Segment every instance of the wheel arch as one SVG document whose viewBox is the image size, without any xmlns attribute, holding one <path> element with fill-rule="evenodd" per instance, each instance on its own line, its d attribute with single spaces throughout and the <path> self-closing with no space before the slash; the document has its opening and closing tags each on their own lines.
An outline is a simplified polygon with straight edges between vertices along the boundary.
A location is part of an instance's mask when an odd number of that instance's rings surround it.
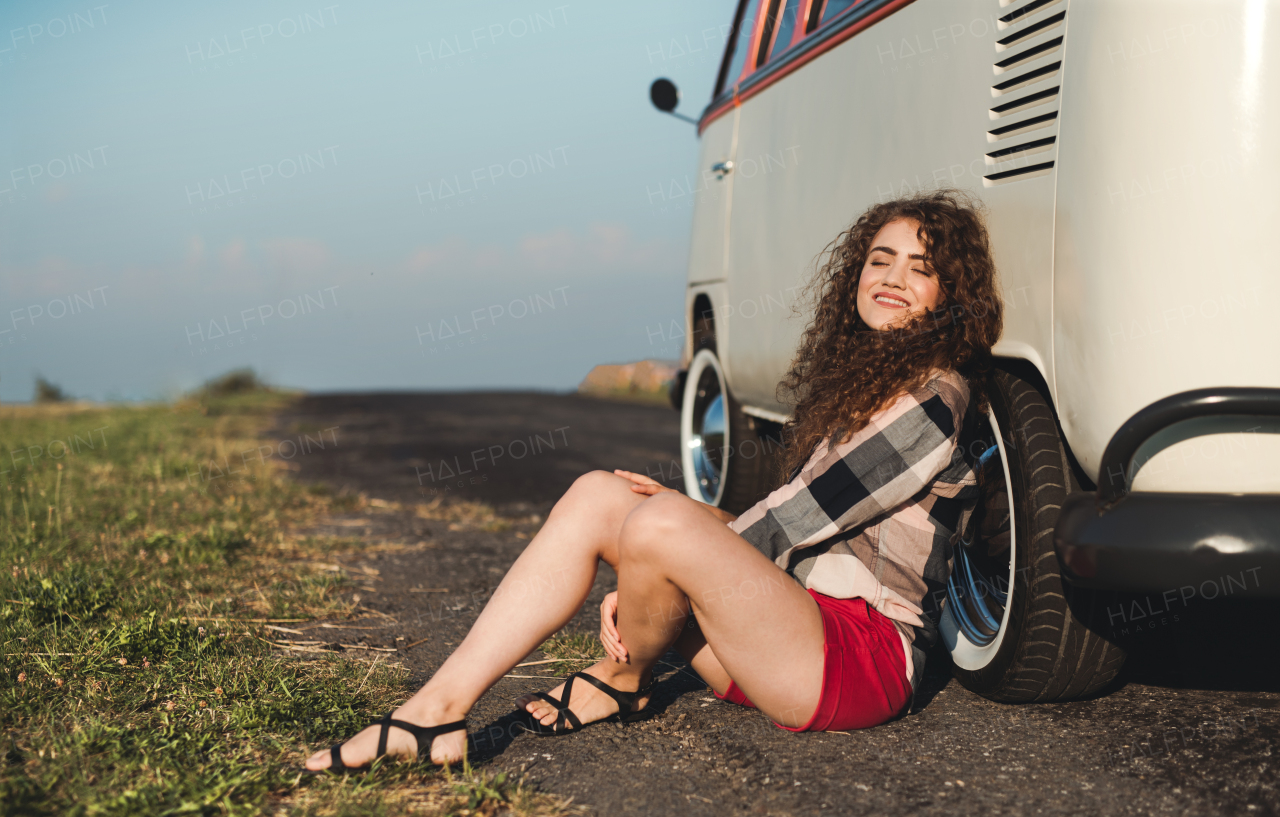
<svg viewBox="0 0 1280 817">
<path fill-rule="evenodd" d="M 690 359 L 702 348 L 707 347 L 715 349 L 715 316 L 709 295 L 705 292 L 700 292 L 694 298 L 689 317 L 690 336 L 692 345 Z M 702 319 L 706 319 L 706 327 L 701 329 L 699 325 Z"/>
<path fill-rule="evenodd" d="M 1034 362 L 1025 358 L 1002 356 L 993 358 L 995 367 L 1024 381 L 1036 389 L 1050 409 L 1074 476 L 1081 489 L 1086 490 L 1096 490 L 1096 485 L 1093 480 L 1083 469 L 1071 448 L 1070 442 L 1065 433 L 1053 395 L 1041 370 Z"/>
</svg>

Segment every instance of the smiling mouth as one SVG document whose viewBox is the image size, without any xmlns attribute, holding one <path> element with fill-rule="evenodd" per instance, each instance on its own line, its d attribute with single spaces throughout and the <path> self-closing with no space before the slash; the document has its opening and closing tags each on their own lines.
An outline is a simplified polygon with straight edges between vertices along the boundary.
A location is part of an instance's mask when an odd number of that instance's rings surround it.
<svg viewBox="0 0 1280 817">
<path fill-rule="evenodd" d="M 909 303 L 903 299 L 882 293 L 874 296 L 873 300 L 878 304 L 891 308 L 904 308 L 909 306 Z"/>
</svg>

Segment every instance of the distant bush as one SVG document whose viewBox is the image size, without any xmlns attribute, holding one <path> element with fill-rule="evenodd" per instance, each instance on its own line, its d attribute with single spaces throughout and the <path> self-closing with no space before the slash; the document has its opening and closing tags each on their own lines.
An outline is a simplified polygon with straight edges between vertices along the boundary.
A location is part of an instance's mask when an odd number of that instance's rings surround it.
<svg viewBox="0 0 1280 817">
<path fill-rule="evenodd" d="M 202 390 L 206 395 L 216 397 L 264 391 L 269 391 L 270 387 L 260 379 L 252 368 L 245 368 L 231 371 L 208 381 L 204 385 Z"/>
<path fill-rule="evenodd" d="M 60 387 L 46 380 L 42 377 L 37 376 L 35 382 L 35 402 L 40 403 L 46 403 L 61 402 L 65 401 L 67 397 Z"/>
</svg>

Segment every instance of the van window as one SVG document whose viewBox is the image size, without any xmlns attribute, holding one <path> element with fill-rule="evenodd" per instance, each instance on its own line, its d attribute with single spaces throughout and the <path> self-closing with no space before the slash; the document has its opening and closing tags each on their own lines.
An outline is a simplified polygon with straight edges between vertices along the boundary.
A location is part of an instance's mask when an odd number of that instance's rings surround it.
<svg viewBox="0 0 1280 817">
<path fill-rule="evenodd" d="M 773 26 L 776 30 L 771 47 L 761 64 L 775 58 L 789 47 L 794 33 L 797 27 L 798 18 L 802 11 L 804 0 L 787 0 L 785 7 Z M 770 13 L 775 13 L 778 4 L 775 0 Z"/>
<path fill-rule="evenodd" d="M 781 0 L 769 0 L 762 24 L 762 30 L 759 42 L 755 66 L 763 65 L 767 58 L 768 49 L 773 40 L 773 35 L 776 31 L 778 19 L 778 10 L 780 6 Z"/>
<path fill-rule="evenodd" d="M 807 31 L 811 31 L 819 25 L 826 23 L 848 8 L 857 4 L 861 0 L 815 0 L 810 16 Z"/>
<path fill-rule="evenodd" d="M 717 83 L 716 96 L 733 87 L 742 73 L 746 59 L 751 49 L 759 3 L 759 0 L 744 0 L 739 5 L 738 14 L 734 22 L 735 28 L 729 39 L 721 74 Z"/>
</svg>

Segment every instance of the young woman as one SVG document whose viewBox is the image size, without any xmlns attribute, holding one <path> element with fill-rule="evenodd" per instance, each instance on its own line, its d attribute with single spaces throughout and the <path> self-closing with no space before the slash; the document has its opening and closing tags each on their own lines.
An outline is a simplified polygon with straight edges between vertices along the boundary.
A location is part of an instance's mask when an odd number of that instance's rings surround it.
<svg viewBox="0 0 1280 817">
<path fill-rule="evenodd" d="M 952 546 L 974 506 L 977 490 L 965 439 L 985 406 L 982 386 L 1003 318 L 985 228 L 976 210 L 957 192 L 942 192 L 874 205 L 829 245 L 830 256 L 810 285 L 818 304 L 781 389 L 794 405 L 781 486 L 738 518 L 629 471 L 591 471 L 576 480 L 502 581 L 464 641 L 425 685 L 397 711 L 338 746 L 316 753 L 306 763 L 311 770 L 363 767 L 382 754 L 458 761 L 466 751 L 466 714 L 482 694 L 581 609 L 602 559 L 618 572 L 618 588 L 601 605 L 601 638 L 609 657 L 550 691 L 518 698 L 535 732 L 563 735 L 605 718 L 631 720 L 644 716 L 652 688 L 653 665 L 674 645 L 719 697 L 759 709 L 786 730 L 840 730 L 873 726 L 902 713 L 919 681 L 926 646 L 937 633 L 932 615 L 950 570 Z"/>
</svg>

